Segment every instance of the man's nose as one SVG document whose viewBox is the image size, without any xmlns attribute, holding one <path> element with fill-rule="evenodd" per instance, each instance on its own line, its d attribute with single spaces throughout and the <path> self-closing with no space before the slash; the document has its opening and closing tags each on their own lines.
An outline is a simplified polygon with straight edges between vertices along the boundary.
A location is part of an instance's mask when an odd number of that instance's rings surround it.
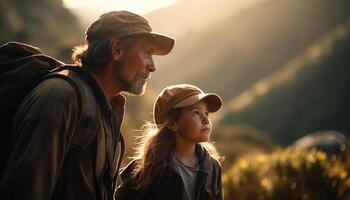
<svg viewBox="0 0 350 200">
<path fill-rule="evenodd" d="M 153 58 L 150 58 L 150 60 L 148 64 L 147 65 L 147 70 L 151 72 L 157 71 L 156 70 L 156 69 Z"/>
</svg>

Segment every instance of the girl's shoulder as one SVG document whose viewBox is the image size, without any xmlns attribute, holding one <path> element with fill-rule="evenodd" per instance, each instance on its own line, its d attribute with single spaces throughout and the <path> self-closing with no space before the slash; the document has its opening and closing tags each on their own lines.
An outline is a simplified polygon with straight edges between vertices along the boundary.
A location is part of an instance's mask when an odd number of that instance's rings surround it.
<svg viewBox="0 0 350 200">
<path fill-rule="evenodd" d="M 203 169 L 206 171 L 211 172 L 213 169 L 215 173 L 221 171 L 221 164 L 217 156 L 213 155 L 212 154 L 207 148 L 201 145 L 198 145 L 196 148 L 197 155 L 202 169 Z"/>
<path fill-rule="evenodd" d="M 206 145 L 199 144 L 196 146 L 196 150 L 197 156 L 201 157 L 201 158 L 213 163 L 217 164 L 217 165 L 221 166 L 221 162 L 222 158 L 218 153 L 215 148 L 211 145 L 210 146 Z"/>
<path fill-rule="evenodd" d="M 221 162 L 220 160 L 216 159 L 216 158 L 211 156 L 212 161 L 214 166 L 220 168 L 222 167 Z"/>
<path fill-rule="evenodd" d="M 133 172 L 135 168 L 137 163 L 139 160 L 134 159 L 130 161 L 125 167 L 121 169 L 120 175 L 122 179 L 129 178 L 131 177 Z"/>
<path fill-rule="evenodd" d="M 213 170 L 215 174 L 220 174 L 221 172 L 221 167 L 222 169 L 221 163 L 218 159 L 213 156 L 210 156 L 210 158 L 212 165 Z"/>
</svg>

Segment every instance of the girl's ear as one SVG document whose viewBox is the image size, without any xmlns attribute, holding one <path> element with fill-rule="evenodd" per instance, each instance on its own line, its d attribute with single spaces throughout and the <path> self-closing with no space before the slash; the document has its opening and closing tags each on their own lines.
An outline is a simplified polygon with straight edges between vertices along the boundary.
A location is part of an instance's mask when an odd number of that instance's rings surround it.
<svg viewBox="0 0 350 200">
<path fill-rule="evenodd" d="M 115 38 L 113 38 L 110 43 L 110 47 L 111 55 L 113 60 L 118 61 L 120 58 L 122 54 L 122 51 L 119 39 Z"/>
<path fill-rule="evenodd" d="M 178 126 L 176 122 L 174 121 L 172 121 L 168 123 L 167 128 L 174 132 L 176 132 L 178 130 Z"/>
</svg>

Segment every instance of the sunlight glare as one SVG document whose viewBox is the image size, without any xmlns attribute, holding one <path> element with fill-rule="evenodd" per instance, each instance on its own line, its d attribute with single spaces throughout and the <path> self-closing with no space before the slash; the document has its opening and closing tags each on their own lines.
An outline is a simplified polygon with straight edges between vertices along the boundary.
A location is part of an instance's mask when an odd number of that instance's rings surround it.
<svg viewBox="0 0 350 200">
<path fill-rule="evenodd" d="M 63 0 L 64 4 L 67 8 L 73 9 L 80 8 L 94 8 L 97 10 L 105 11 L 116 10 L 126 10 L 134 12 L 141 14 L 145 14 L 157 9 L 164 7 L 166 7 L 172 5 L 178 1 L 176 0 L 151 0 L 153 1 L 145 0 L 130 0 L 126 1 L 106 0 L 84 0 L 83 4 L 82 1 L 78 0 Z"/>
</svg>

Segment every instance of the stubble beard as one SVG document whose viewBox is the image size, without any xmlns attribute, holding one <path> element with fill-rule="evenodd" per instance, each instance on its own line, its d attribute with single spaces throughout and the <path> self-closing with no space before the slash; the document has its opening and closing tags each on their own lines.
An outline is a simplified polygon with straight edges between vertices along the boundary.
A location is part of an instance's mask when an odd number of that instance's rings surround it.
<svg viewBox="0 0 350 200">
<path fill-rule="evenodd" d="M 124 85 L 125 87 L 124 92 L 129 93 L 127 94 L 135 95 L 139 96 L 144 94 L 145 92 L 146 87 L 146 83 L 143 84 L 143 79 L 141 75 L 139 74 L 137 74 L 132 80 L 128 80 L 124 79 Z"/>
<path fill-rule="evenodd" d="M 130 83 L 130 86 L 128 90 L 127 91 L 127 92 L 132 94 L 135 95 L 143 95 L 145 93 L 146 83 L 143 84 L 142 81 L 143 80 L 140 76 L 136 76 L 134 80 Z"/>
<path fill-rule="evenodd" d="M 143 83 L 143 77 L 141 73 L 139 73 L 132 77 L 126 77 L 124 71 L 128 66 L 122 61 L 121 61 L 115 65 L 120 66 L 115 68 L 117 69 L 116 75 L 123 85 L 123 92 L 127 93 L 127 94 L 139 96 L 144 94 L 146 87 L 146 83 Z"/>
</svg>

